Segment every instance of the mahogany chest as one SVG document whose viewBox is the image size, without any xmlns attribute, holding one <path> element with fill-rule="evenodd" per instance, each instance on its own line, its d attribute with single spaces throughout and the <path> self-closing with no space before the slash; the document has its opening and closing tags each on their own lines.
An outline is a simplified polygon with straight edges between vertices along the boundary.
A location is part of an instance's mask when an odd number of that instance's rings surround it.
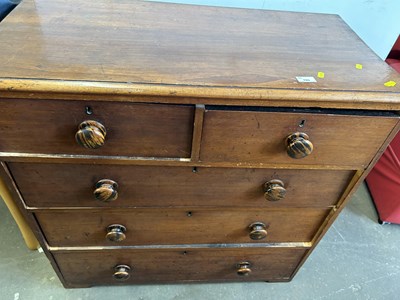
<svg viewBox="0 0 400 300">
<path fill-rule="evenodd" d="M 290 281 L 311 253 L 399 128 L 400 78 L 365 45 L 337 15 L 220 8 L 125 0 L 71 1 L 51 0 L 24 0 L 0 25 L 0 156 L 3 178 L 65 287 L 124 284 L 207 281 Z"/>
</svg>

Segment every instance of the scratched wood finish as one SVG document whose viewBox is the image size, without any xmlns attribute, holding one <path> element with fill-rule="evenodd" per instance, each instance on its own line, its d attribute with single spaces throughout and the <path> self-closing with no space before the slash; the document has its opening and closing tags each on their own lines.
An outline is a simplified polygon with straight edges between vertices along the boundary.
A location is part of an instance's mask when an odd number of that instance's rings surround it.
<svg viewBox="0 0 400 300">
<path fill-rule="evenodd" d="M 263 208 L 272 207 L 325 207 L 336 204 L 354 174 L 352 171 L 311 170 L 244 169 L 232 168 L 208 168 L 141 166 L 52 164 L 16 163 L 7 163 L 17 183 L 27 205 L 33 207 L 135 207 L 201 206 L 217 206 L 258 207 Z M 96 183 L 103 179 L 111 179 L 118 183 L 118 199 L 107 203 L 96 201 L 93 194 Z M 273 202 L 265 200 L 263 187 L 265 183 L 274 179 L 279 179 L 283 181 L 287 191 L 285 199 Z"/>
<path fill-rule="evenodd" d="M 235 162 L 267 163 L 271 161 L 275 163 L 290 164 L 294 167 L 298 165 L 344 165 L 362 168 L 368 165 L 385 140 L 388 133 L 394 128 L 398 121 L 398 117 L 346 116 L 325 114 L 287 113 L 247 111 L 209 110 L 205 112 L 201 157 L 201 161 L 216 162 L 228 161 Z M 303 132 L 307 134 L 314 147 L 313 152 L 306 157 L 299 159 L 293 159 L 288 155 L 285 142 L 288 135 L 297 132 Z"/>
<path fill-rule="evenodd" d="M 283 89 L 250 88 L 230 87 L 175 85 L 136 84 L 128 83 L 75 81 L 58 81 L 38 79 L 8 79 L 0 79 L 0 92 L 2 97 L 15 99 L 26 98 L 43 100 L 66 99 L 76 101 L 79 94 L 79 100 L 155 103 L 172 103 L 208 105 L 235 105 L 304 108 L 313 107 L 326 108 L 368 110 L 398 110 L 400 92 L 389 90 L 387 92 L 377 91 L 359 92 L 361 91 L 293 89 L 289 90 Z"/>
<path fill-rule="evenodd" d="M 310 242 L 330 211 L 329 209 L 278 209 L 240 208 L 236 209 L 212 208 L 208 209 L 202 208 L 159 208 L 157 209 L 115 209 L 107 211 L 101 210 L 70 210 L 36 211 L 35 215 L 39 222 L 46 238 L 50 246 L 113 246 L 146 245 L 200 244 L 249 243 L 256 242 L 249 237 L 249 225 L 255 222 L 262 222 L 268 226 L 268 238 L 257 242 Z M 126 239 L 118 243 L 106 240 L 107 227 L 113 224 L 119 224 L 126 227 Z"/>
<path fill-rule="evenodd" d="M 226 112 L 197 110 L 194 120 L 194 105 L 250 106 L 267 107 L 316 108 L 398 111 L 400 106 L 400 77 L 371 51 L 338 16 L 331 15 L 219 8 L 156 3 L 128 0 L 71 1 L 51 0 L 24 0 L 0 26 L 0 57 L 6 58 L 0 61 L 0 153 L 4 159 L 24 162 L 9 164 L 12 174 L 0 174 L 10 183 L 20 207 L 25 208 L 17 190 L 18 186 L 27 202 L 40 208 L 29 207 L 24 211 L 32 222 L 45 251 L 66 287 L 115 284 L 112 275 L 116 264 L 130 264 L 133 272 L 129 283 L 192 281 L 225 281 L 248 280 L 289 281 L 342 209 L 345 203 L 399 128 L 398 117 L 360 117 L 358 113 L 346 111 L 347 116 L 314 115 L 301 110 L 295 114 L 272 112 L 238 112 L 230 106 Z M 106 126 L 105 144 L 90 150 L 77 146 L 75 135 L 79 125 L 86 120 L 94 120 Z M 301 137 L 303 132 L 308 135 L 314 148 L 305 159 L 288 158 L 285 140 L 290 133 Z M 287 182 L 286 199 L 275 202 L 264 201 L 262 187 L 267 178 Z M 111 198 L 119 197 L 112 203 L 92 204 L 94 184 L 101 179 L 115 179 L 120 185 L 105 188 Z M 251 240 L 249 225 L 255 222 L 267 224 L 266 240 Z M 237 276 L 237 262 L 251 262 L 252 275 L 244 278 Z M 113 224 L 123 232 L 114 232 L 115 238 L 127 237 L 117 244 L 106 240 L 107 228 Z M 295 76 L 314 76 L 316 83 L 299 83 Z M 285 248 L 270 244 L 257 249 L 264 241 L 273 243 L 288 242 Z M 308 242 L 305 248 L 295 248 L 293 242 Z M 389 79 L 398 82 L 394 87 L 383 86 Z M 274 195 L 279 198 L 286 192 L 280 188 Z M 141 250 L 126 249 L 128 245 L 139 245 Z M 197 249 L 195 244 L 206 243 L 206 249 Z M 319 71 L 325 72 L 325 78 L 316 78 Z M 88 250 L 87 246 L 98 246 L 99 251 Z M 355 68 L 355 63 L 364 65 L 362 71 Z M 92 114 L 85 113 L 86 105 L 92 109 Z M 56 246 L 71 247 L 61 251 Z"/>
<path fill-rule="evenodd" d="M 178 157 L 190 157 L 191 153 L 194 106 L 161 105 L 126 103 L 96 102 L 76 101 L 72 102 L 64 101 L 47 101 L 20 99 L 0 99 L 0 106 L 2 110 L 2 115 L 0 119 L 0 151 L 9 152 L 76 154 L 80 155 L 121 156 Z M 106 127 L 107 133 L 104 144 L 100 149 L 87 149 L 81 146 L 76 142 L 75 137 L 79 125 L 86 120 L 93 120 L 98 121 Z M 90 107 L 91 114 L 86 113 L 86 107 Z"/>
<path fill-rule="evenodd" d="M 68 80 L 124 82 L 203 86 L 227 86 L 297 89 L 371 91 L 400 91 L 400 85 L 389 89 L 382 84 L 391 79 L 400 81 L 398 75 L 368 48 L 337 15 L 237 9 L 154 3 L 144 1 L 116 0 L 83 1 L 77 0 L 26 0 L 5 20 L 0 33 L 0 40 L 5 41 L 0 49 L 0 56 L 6 58 L 0 61 L 0 77 L 49 79 L 54 80 Z M 315 83 L 298 84 L 295 76 L 316 76 L 319 71 L 325 72 L 325 78 Z M 356 63 L 363 64 L 365 71 L 354 68 Z"/>
<path fill-rule="evenodd" d="M 127 284 L 154 282 L 174 282 L 207 281 L 289 281 L 294 269 L 306 252 L 306 249 L 296 248 L 278 248 L 262 248 L 236 249 L 189 248 L 162 250 L 147 249 L 143 250 L 79 251 L 56 251 L 52 252 L 68 284 L 76 287 L 81 286 Z M 124 282 L 119 282 L 113 279 L 114 267 L 119 264 L 128 264 L 132 269 L 130 279 Z M 244 261 L 250 262 L 251 272 L 249 276 L 238 276 L 236 264 Z"/>
</svg>

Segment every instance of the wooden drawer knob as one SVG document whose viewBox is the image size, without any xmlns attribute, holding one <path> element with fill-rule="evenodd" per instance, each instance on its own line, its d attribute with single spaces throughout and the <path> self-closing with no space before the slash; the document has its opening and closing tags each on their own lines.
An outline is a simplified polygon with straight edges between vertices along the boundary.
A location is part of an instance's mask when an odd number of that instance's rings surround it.
<svg viewBox="0 0 400 300">
<path fill-rule="evenodd" d="M 240 276 L 249 276 L 251 272 L 251 268 L 250 270 L 251 264 L 248 262 L 242 262 L 237 264 L 237 274 Z"/>
<path fill-rule="evenodd" d="M 85 148 L 94 149 L 98 148 L 104 145 L 105 141 L 106 134 L 106 130 L 104 126 L 100 123 L 96 121 L 90 120 L 86 120 L 79 125 L 78 130 L 75 136 L 77 143 Z"/>
<path fill-rule="evenodd" d="M 131 270 L 130 266 L 126 265 L 116 265 L 114 269 L 115 271 L 113 275 L 113 278 L 119 281 L 125 281 L 129 279 Z"/>
<path fill-rule="evenodd" d="M 108 179 L 102 179 L 96 183 L 95 188 L 96 188 L 93 193 L 96 200 L 98 200 L 102 202 L 110 202 L 116 200 L 118 197 L 118 190 L 117 192 L 118 185 L 115 181 Z"/>
<path fill-rule="evenodd" d="M 313 145 L 310 140 L 308 135 L 304 133 L 300 132 L 295 132 L 297 133 L 290 134 L 286 139 L 286 143 L 287 151 L 288 155 L 292 158 L 297 159 L 303 158 L 311 154 L 313 150 Z"/>
<path fill-rule="evenodd" d="M 284 199 L 286 195 L 286 189 L 284 188 L 284 184 L 281 180 L 275 179 L 269 181 L 264 184 L 264 196 L 266 200 L 271 201 L 278 201 Z"/>
<path fill-rule="evenodd" d="M 114 225 L 109 225 L 107 228 L 107 232 L 106 239 L 112 242 L 120 242 L 126 239 L 126 234 L 125 236 L 126 228 L 126 227 L 122 225 L 118 224 L 112 224 Z"/>
<path fill-rule="evenodd" d="M 267 227 L 264 223 L 260 222 L 255 222 L 250 225 L 249 226 L 250 233 L 249 235 L 252 240 L 261 240 L 266 238 L 267 236 Z"/>
</svg>

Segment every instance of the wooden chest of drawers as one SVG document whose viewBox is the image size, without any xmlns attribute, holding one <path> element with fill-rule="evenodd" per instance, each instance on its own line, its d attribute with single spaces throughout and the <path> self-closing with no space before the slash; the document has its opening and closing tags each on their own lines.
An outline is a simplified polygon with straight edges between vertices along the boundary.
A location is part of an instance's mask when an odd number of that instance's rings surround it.
<svg viewBox="0 0 400 300">
<path fill-rule="evenodd" d="M 400 78 L 367 48 L 338 16 L 191 6 L 132 1 L 25 0 L 0 26 L 1 55 L 0 70 L 0 144 L 1 174 L 65 287 L 164 282 L 221 281 L 288 281 L 292 278 L 322 237 L 399 128 Z"/>
</svg>

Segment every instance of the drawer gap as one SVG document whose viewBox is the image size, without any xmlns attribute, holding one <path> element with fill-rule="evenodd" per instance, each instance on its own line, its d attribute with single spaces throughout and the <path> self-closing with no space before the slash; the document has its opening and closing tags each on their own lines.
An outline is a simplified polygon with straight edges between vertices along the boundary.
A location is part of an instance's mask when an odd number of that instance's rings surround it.
<svg viewBox="0 0 400 300">
<path fill-rule="evenodd" d="M 206 105 L 205 108 L 206 111 L 212 110 L 231 111 L 237 111 L 260 112 L 274 112 L 295 113 L 318 114 L 324 114 L 360 116 L 389 117 L 399 117 L 399 113 L 396 111 L 369 110 L 340 109 L 309 108 L 302 108 L 280 107 L 275 107 L 243 106 L 236 106 L 214 105 Z"/>
</svg>

